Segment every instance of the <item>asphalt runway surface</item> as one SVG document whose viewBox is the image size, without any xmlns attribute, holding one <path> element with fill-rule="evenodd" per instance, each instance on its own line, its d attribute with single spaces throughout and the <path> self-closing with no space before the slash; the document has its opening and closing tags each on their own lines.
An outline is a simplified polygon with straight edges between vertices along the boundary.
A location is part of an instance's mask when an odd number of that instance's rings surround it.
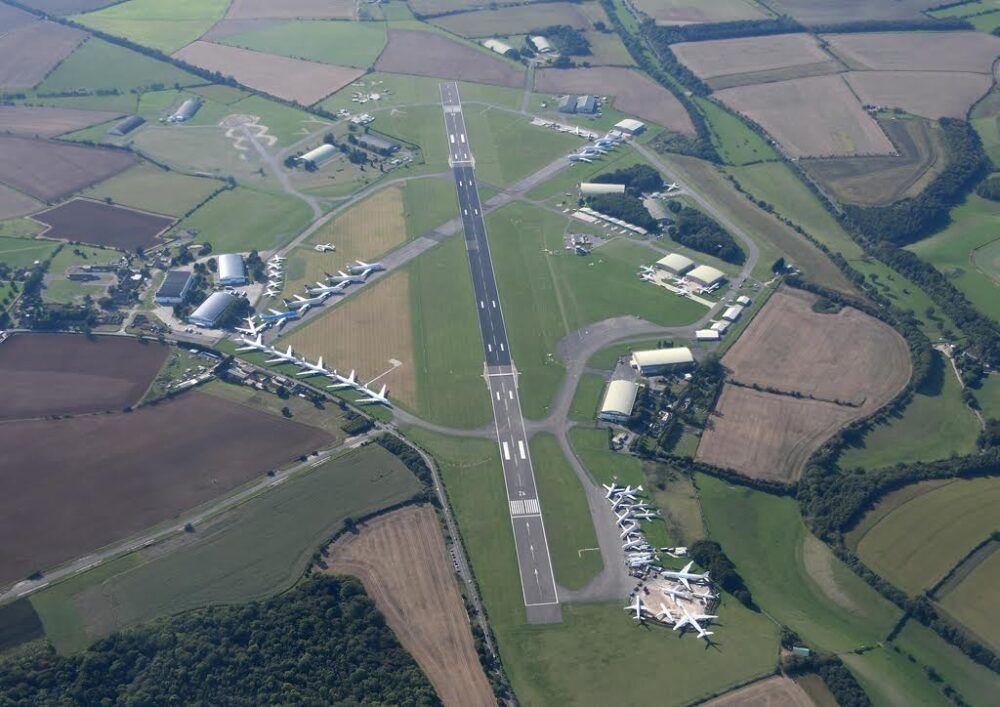
<svg viewBox="0 0 1000 707">
<path fill-rule="evenodd" d="M 529 623 L 554 623 L 562 620 L 557 592 L 518 393 L 516 371 L 510 354 L 506 331 L 487 240 L 486 232 L 474 169 L 474 159 L 468 140 L 457 83 L 442 83 L 440 87 L 449 149 L 449 158 L 456 185 L 486 362 L 485 369 L 490 393 L 514 536 L 524 601 Z"/>
</svg>

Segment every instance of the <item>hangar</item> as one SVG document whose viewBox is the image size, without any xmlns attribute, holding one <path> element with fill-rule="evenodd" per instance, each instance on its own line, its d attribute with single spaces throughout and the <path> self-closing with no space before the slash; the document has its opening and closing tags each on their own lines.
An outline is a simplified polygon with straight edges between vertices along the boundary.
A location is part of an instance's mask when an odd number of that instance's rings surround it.
<svg viewBox="0 0 1000 707">
<path fill-rule="evenodd" d="M 725 278 L 725 274 L 721 271 L 713 267 L 706 265 L 700 265 L 687 273 L 686 277 L 705 288 L 720 284 Z"/>
<path fill-rule="evenodd" d="M 721 315 L 722 319 L 734 322 L 738 320 L 742 313 L 744 308 L 739 305 L 733 305 L 726 309 Z"/>
<path fill-rule="evenodd" d="M 694 363 L 694 358 L 690 349 L 686 347 L 674 347 L 650 350 L 633 351 L 631 365 L 644 376 L 662 375 L 691 367 Z"/>
<path fill-rule="evenodd" d="M 189 322 L 198 326 L 208 328 L 214 328 L 221 317 L 238 298 L 230 292 L 215 292 L 203 301 L 199 306 L 188 318 Z"/>
<path fill-rule="evenodd" d="M 604 194 L 623 194 L 625 191 L 625 184 L 620 184 L 582 182 L 579 187 L 582 196 L 590 196 Z"/>
<path fill-rule="evenodd" d="M 182 302 L 190 289 L 193 282 L 193 277 L 191 272 L 186 270 L 172 270 L 167 273 L 164 281 L 154 297 L 154 301 L 158 304 L 165 305 L 169 305 L 178 304 Z"/>
<path fill-rule="evenodd" d="M 217 283 L 224 285 L 243 285 L 248 283 L 247 275 L 243 260 L 241 256 L 237 254 L 225 254 L 218 257 L 218 270 Z"/>
<path fill-rule="evenodd" d="M 513 51 L 513 47 L 505 43 L 495 39 L 487 39 L 482 42 L 483 46 L 499 54 L 506 56 L 509 52 Z"/>
<path fill-rule="evenodd" d="M 552 47 L 550 42 L 543 36 L 536 35 L 530 37 L 530 40 L 537 52 L 543 54 L 552 52 Z"/>
<path fill-rule="evenodd" d="M 719 331 L 712 329 L 700 329 L 695 332 L 696 339 L 699 341 L 704 341 L 708 342 L 715 341 L 720 341 L 721 335 Z"/>
<path fill-rule="evenodd" d="M 181 106 L 172 115 L 167 118 L 167 122 L 185 122 L 194 117 L 203 104 L 201 98 L 189 98 L 183 102 Z"/>
<path fill-rule="evenodd" d="M 295 162 L 315 170 L 316 169 L 339 153 L 335 146 L 325 143 L 317 147 L 296 158 Z"/>
<path fill-rule="evenodd" d="M 124 119 L 108 130 L 106 134 L 113 136 L 123 136 L 129 133 L 145 123 L 145 119 L 137 115 L 132 115 Z"/>
<path fill-rule="evenodd" d="M 597 419 L 609 422 L 625 423 L 631 416 L 638 390 L 637 384 L 632 381 L 624 380 L 612 380 L 607 387 Z"/>
<path fill-rule="evenodd" d="M 674 253 L 670 253 L 662 258 L 656 263 L 656 267 L 666 271 L 677 276 L 681 276 L 688 272 L 695 267 L 695 263 L 690 259 L 680 254 Z"/>
<path fill-rule="evenodd" d="M 622 133 L 630 135 L 637 135 L 644 131 L 646 126 L 643 122 L 629 118 L 621 121 L 614 125 L 613 129 Z"/>
<path fill-rule="evenodd" d="M 400 149 L 399 144 L 383 138 L 370 134 L 363 134 L 354 140 L 359 146 L 382 155 L 387 156 L 392 154 Z"/>
</svg>

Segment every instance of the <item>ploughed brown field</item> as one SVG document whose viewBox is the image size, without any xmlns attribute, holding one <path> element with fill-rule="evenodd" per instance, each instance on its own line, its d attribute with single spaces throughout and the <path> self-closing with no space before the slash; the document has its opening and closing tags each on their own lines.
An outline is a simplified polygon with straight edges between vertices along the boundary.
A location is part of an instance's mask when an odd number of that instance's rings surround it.
<svg viewBox="0 0 1000 707">
<path fill-rule="evenodd" d="M 419 664 L 445 705 L 496 705 L 495 700 L 476 653 L 467 614 L 458 590 L 434 510 L 429 506 L 411 506 L 374 519 L 363 525 L 357 534 L 345 534 L 328 548 L 327 573 L 348 574 L 359 578 L 401 643 Z"/>
<path fill-rule="evenodd" d="M 5 186 L 0 185 L 0 220 L 24 215 L 36 210 L 40 205 L 33 199 L 17 191 Z"/>
<path fill-rule="evenodd" d="M 745 473 L 750 477 L 781 481 L 794 481 L 811 453 L 847 422 L 869 414 L 891 400 L 908 382 L 911 371 L 908 347 L 902 337 L 883 322 L 848 307 L 833 315 L 813 312 L 814 295 L 785 288 L 774 295 L 722 360 L 732 382 L 725 386 L 697 450 L 697 460 Z"/>
<path fill-rule="evenodd" d="M 19 17 L 13 20 L 20 26 L 0 36 L 0 88 L 31 88 L 39 83 L 67 56 L 74 51 L 88 35 L 83 31 L 46 21 L 38 21 L 22 24 Z"/>
<path fill-rule="evenodd" d="M 331 438 L 325 432 L 194 391 L 172 400 L 126 413 L 82 416 L 57 420 L 10 421 L 0 424 L 0 448 L 5 450 L 0 480 L 0 587 L 17 581 L 36 571 L 57 566 L 172 518 L 186 510 L 220 496 L 279 465 L 327 444 Z"/>
<path fill-rule="evenodd" d="M 896 71 L 860 71 L 846 73 L 845 78 L 862 103 L 902 109 L 906 112 L 932 119 L 947 117 L 964 119 L 970 107 L 989 91 L 993 81 L 989 75 L 978 73 L 962 72 Z"/>
<path fill-rule="evenodd" d="M 894 32 L 823 35 L 830 51 L 852 68 L 880 70 L 976 72 L 989 74 L 994 60 L 1000 52 L 1000 38 L 982 32 L 970 31 L 950 32 L 925 32 L 918 35 L 913 32 Z"/>
<path fill-rule="evenodd" d="M 173 218 L 81 198 L 76 198 L 57 207 L 34 215 L 33 219 L 50 226 L 43 234 L 47 238 L 76 241 L 128 250 L 132 250 L 138 246 L 146 247 L 153 244 L 158 235 L 175 223 Z"/>
<path fill-rule="evenodd" d="M 115 112 L 82 110 L 78 109 L 40 106 L 0 106 L 0 132 L 11 132 L 29 136 L 52 137 L 109 121 L 123 114 Z"/>
<path fill-rule="evenodd" d="M 34 139 L 24 137 L 0 135 L 0 182 L 43 201 L 51 202 L 115 175 L 136 163 L 138 159 L 129 152 L 89 147 L 61 142 Z"/>
<path fill-rule="evenodd" d="M 356 4 L 355 0 L 275 0 L 233 0 L 227 15 L 227 19 L 250 19 L 271 18 L 294 19 L 298 18 L 335 19 L 354 19 Z"/>
<path fill-rule="evenodd" d="M 704 707 L 814 707 L 814 703 L 805 690 L 792 680 L 782 676 L 776 676 L 751 684 L 704 703 Z"/>
<path fill-rule="evenodd" d="M 440 16 L 432 22 L 456 34 L 469 37 L 489 37 L 495 35 L 508 35 L 526 33 L 533 29 L 555 25 L 565 25 L 580 30 L 589 30 L 592 24 L 576 3 L 562 2 L 545 2 L 527 6 L 523 5 L 500 7 Z"/>
<path fill-rule="evenodd" d="M 7 33 L 17 28 L 31 23 L 37 21 L 36 17 L 30 13 L 6 4 L 0 3 L 0 33 Z"/>
<path fill-rule="evenodd" d="M 514 65 L 499 57 L 452 40 L 438 34 L 422 31 L 389 29 L 388 43 L 375 65 L 377 71 L 427 76 L 516 87 L 521 87 L 524 73 Z"/>
<path fill-rule="evenodd" d="M 143 396 L 164 362 L 169 348 L 156 343 L 143 343 L 133 338 L 100 336 L 89 339 L 84 335 L 62 334 L 15 334 L 0 344 L 0 386 L 4 392 L 0 399 L 0 418 L 5 420 L 120 410 L 139 401 Z"/>
</svg>

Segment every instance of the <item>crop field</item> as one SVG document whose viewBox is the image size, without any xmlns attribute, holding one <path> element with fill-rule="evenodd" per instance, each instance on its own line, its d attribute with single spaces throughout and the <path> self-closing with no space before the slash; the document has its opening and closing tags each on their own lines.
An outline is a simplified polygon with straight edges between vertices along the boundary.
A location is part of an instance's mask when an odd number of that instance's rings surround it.
<svg viewBox="0 0 1000 707">
<path fill-rule="evenodd" d="M 708 3 L 697 0 L 636 0 L 636 7 L 662 25 L 709 23 L 764 19 L 771 15 L 764 8 L 752 0 L 718 0 Z"/>
<path fill-rule="evenodd" d="M 6 219 L 10 219 L 30 213 L 39 209 L 42 205 L 30 197 L 6 186 L 0 185 L 0 220 Z"/>
<path fill-rule="evenodd" d="M 399 640 L 428 676 L 438 695 L 445 704 L 482 705 L 494 703 L 495 699 L 478 658 L 462 598 L 457 588 L 453 569 L 448 559 L 436 513 L 429 505 L 401 509 L 363 524 L 357 534 L 346 534 L 326 549 L 325 572 L 352 575 L 358 577 Z"/>
<path fill-rule="evenodd" d="M 580 30 L 590 29 L 591 24 L 588 18 L 576 3 L 562 2 L 532 4 L 524 6 L 500 7 L 446 15 L 434 19 L 432 23 L 454 33 L 466 37 L 486 38 L 496 35 L 509 35 L 524 34 L 533 29 L 555 25 L 564 25 Z"/>
<path fill-rule="evenodd" d="M 19 27 L 27 25 L 36 21 L 36 17 L 32 14 L 11 5 L 3 4 L 0 7 L 0 27 L 2 27 L 5 33 L 9 32 Z"/>
<path fill-rule="evenodd" d="M 0 88 L 6 89 L 31 88 L 40 83 L 51 70 L 64 58 L 72 53 L 88 35 L 84 32 L 47 21 L 37 21 L 16 28 L 0 37 Z"/>
<path fill-rule="evenodd" d="M 79 556 L 158 523 L 236 487 L 289 459 L 324 445 L 329 438 L 323 431 L 264 414 L 194 391 L 172 401 L 126 413 L 52 420 L 14 421 L 0 425 L 0 438 L 8 453 L 10 468 L 18 471 L 11 476 L 2 503 L 3 532 L 10 542 L 3 558 L 0 580 L 6 583 Z M 141 473 L 137 473 L 136 459 L 143 459 Z"/>
<path fill-rule="evenodd" d="M 194 41 L 213 25 L 221 19 L 228 5 L 228 0 L 129 0 L 104 9 L 76 16 L 74 20 L 88 27 L 128 39 L 138 44 L 153 48 L 169 54 Z"/>
<path fill-rule="evenodd" d="M 596 68 L 550 69 L 537 70 L 535 78 L 535 91 L 552 94 L 573 93 L 591 93 L 599 96 L 614 95 L 614 109 L 625 113 L 632 114 L 671 130 L 689 135 L 694 135 L 694 128 L 685 108 L 669 91 L 637 71 L 618 67 L 600 67 Z"/>
<path fill-rule="evenodd" d="M 0 182 L 44 201 L 54 201 L 66 195 L 119 173 L 137 161 L 133 155 L 123 152 L 13 136 L 0 136 L 0 154 L 4 154 L 4 159 L 0 164 Z"/>
<path fill-rule="evenodd" d="M 0 419 L 15 419 L 98 412 L 108 410 L 119 410 L 140 400 L 165 359 L 168 349 L 159 345 L 121 337 L 97 337 L 93 340 L 79 335 L 47 334 L 20 334 L 8 338 L 0 347 L 0 375 L 3 379 L 5 393 L 0 402 Z"/>
<path fill-rule="evenodd" d="M 1000 649 L 1000 630 L 995 619 L 997 606 L 996 599 L 996 588 L 1000 579 L 1000 552 L 995 551 L 977 566 L 953 589 L 940 600 L 940 606 L 947 612 L 995 650 Z"/>
<path fill-rule="evenodd" d="M 970 107 L 990 89 L 992 81 L 990 75 L 967 72 L 866 71 L 845 73 L 845 79 L 862 103 L 902 109 L 909 113 L 933 119 L 944 117 L 964 119 Z"/>
<path fill-rule="evenodd" d="M 1000 483 L 995 477 L 969 480 L 957 480 L 919 495 L 886 514 L 859 540 L 857 550 L 859 557 L 876 572 L 897 586 L 914 595 L 934 585 L 972 549 L 997 529 L 996 508 L 1000 500 Z"/>
<path fill-rule="evenodd" d="M 62 108 L 35 106 L 0 106 L 0 131 L 40 137 L 51 137 L 108 121 L 120 116 L 120 113 L 104 111 L 90 111 Z"/>
<path fill-rule="evenodd" d="M 975 72 L 989 74 L 994 60 L 1000 52 L 1000 38 L 974 31 L 958 31 L 954 32 L 927 32 L 917 35 L 912 32 L 901 32 L 838 34 L 826 35 L 822 37 L 832 52 L 852 68 L 878 70 Z"/>
<path fill-rule="evenodd" d="M 252 29 L 248 31 L 228 34 L 220 40 L 222 43 L 257 51 L 330 64 L 366 68 L 374 63 L 386 43 L 386 29 L 380 24 L 372 23 L 294 20 L 289 22 Z"/>
<path fill-rule="evenodd" d="M 226 17 L 232 20 L 313 18 L 322 19 L 354 19 L 356 3 L 351 0 L 283 0 L 279 3 L 268 0 L 233 0 Z"/>
<path fill-rule="evenodd" d="M 778 35 L 680 43 L 671 46 L 677 58 L 701 78 L 707 80 L 713 89 L 720 89 L 739 85 L 833 73 L 841 68 L 840 63 L 827 54 L 813 35 L 798 33 Z"/>
<path fill-rule="evenodd" d="M 715 95 L 728 106 L 759 124 L 791 154 L 798 157 L 891 154 L 894 148 L 875 120 L 868 115 L 839 75 L 812 77 L 764 84 L 734 87 L 720 91 Z"/>
<path fill-rule="evenodd" d="M 769 4 L 777 12 L 790 15 L 801 22 L 808 24 L 817 24 L 843 22 L 845 17 L 874 20 L 903 19 L 922 19 L 921 11 L 933 5 L 933 0 L 773 0 Z"/>
<path fill-rule="evenodd" d="M 330 444 L 340 444 L 346 436 L 341 427 L 345 419 L 339 408 L 328 404 L 318 407 L 312 402 L 295 396 L 283 399 L 269 393 L 248 386 L 225 383 L 218 380 L 213 380 L 200 386 L 199 391 L 222 398 L 254 410 L 285 418 L 283 410 L 287 407 L 291 415 L 289 419 L 300 424 L 317 428 L 327 433 L 331 440 Z M 167 362 L 178 368 L 187 364 L 184 358 L 178 355 L 175 361 Z M 151 389 L 151 394 L 156 392 Z"/>
<path fill-rule="evenodd" d="M 172 170 L 164 170 L 148 163 L 143 162 L 121 174 L 104 181 L 83 192 L 80 196 L 101 201 L 109 198 L 113 203 L 137 209 L 179 217 L 202 202 L 225 185 L 221 182 L 210 178 L 189 176 Z"/>
<path fill-rule="evenodd" d="M 523 71 L 515 64 L 485 50 L 481 51 L 436 33 L 419 31 L 390 29 L 388 33 L 388 44 L 376 63 L 375 68 L 383 72 L 418 75 L 515 87 L 521 86 L 523 82 Z"/>
<path fill-rule="evenodd" d="M 940 687 L 931 681 L 925 671 L 902 655 L 885 646 L 879 646 L 862 654 L 845 654 L 841 658 L 870 699 L 872 704 L 881 705 L 925 705 L 929 707 L 947 707 L 951 702 L 943 695 Z"/>
<path fill-rule="evenodd" d="M 314 103 L 337 91 L 361 76 L 363 72 L 358 69 L 302 60 L 207 42 L 197 41 L 183 48 L 175 56 L 194 65 L 234 77 L 240 82 L 252 88 L 283 99 L 307 105 Z"/>
<path fill-rule="evenodd" d="M 772 707 L 776 705 L 783 707 L 814 707 L 814 703 L 807 693 L 796 682 L 789 678 L 781 676 L 775 676 L 736 690 L 704 703 L 705 707 Z"/>
<path fill-rule="evenodd" d="M 154 244 L 158 236 L 173 224 L 174 219 L 101 202 L 77 198 L 44 212 L 33 215 L 34 219 L 46 224 L 49 228 L 42 233 L 45 237 L 59 240 L 78 241 L 130 251 L 138 247 L 146 248 Z"/>
</svg>

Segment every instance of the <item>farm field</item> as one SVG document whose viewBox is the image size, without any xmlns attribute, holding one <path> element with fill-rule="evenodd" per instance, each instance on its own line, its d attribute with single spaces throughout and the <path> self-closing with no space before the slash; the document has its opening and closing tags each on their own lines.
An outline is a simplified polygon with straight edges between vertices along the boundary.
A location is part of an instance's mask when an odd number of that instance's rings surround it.
<svg viewBox="0 0 1000 707">
<path fill-rule="evenodd" d="M 29 89 L 39 84 L 52 69 L 58 65 L 61 60 L 72 53 L 87 36 L 85 32 L 48 21 L 40 21 L 22 25 L 8 32 L 0 39 L 0 89 Z"/>
<path fill-rule="evenodd" d="M 330 64 L 366 68 L 373 64 L 386 44 L 386 32 L 383 25 L 372 23 L 294 20 L 289 22 L 249 29 L 248 31 L 229 34 L 219 40 L 221 43 L 257 51 Z"/>
<path fill-rule="evenodd" d="M 28 599 L 22 598 L 0 606 L 0 656 L 6 650 L 31 641 L 44 638 L 44 629 L 38 616 Z"/>
<path fill-rule="evenodd" d="M 916 664 L 886 647 L 880 646 L 862 654 L 845 654 L 842 659 L 875 705 L 902 705 L 928 707 L 947 707 L 952 703 Z"/>
<path fill-rule="evenodd" d="M 995 551 L 971 571 L 959 584 L 940 600 L 939 604 L 948 614 L 961 623 L 995 650 L 1000 649 L 1000 628 L 995 620 L 997 607 L 996 592 L 997 583 L 1000 579 L 1000 552 Z"/>
<path fill-rule="evenodd" d="M 282 56 L 201 41 L 196 41 L 177 52 L 175 57 L 197 66 L 229 76 L 252 88 L 289 101 L 293 101 L 306 105 L 312 104 L 339 90 L 361 76 L 363 72 L 358 69 L 295 59 Z"/>
<path fill-rule="evenodd" d="M 450 39 L 440 34 L 412 30 L 390 29 L 388 33 L 388 44 L 376 63 L 375 68 L 382 72 L 419 75 L 513 87 L 521 87 L 523 80 L 523 72 L 518 65 L 501 58 L 497 55 Z"/>
<path fill-rule="evenodd" d="M 286 406 L 291 414 L 290 419 L 297 423 L 317 428 L 328 434 L 331 444 L 339 444 L 346 438 L 341 426 L 346 419 L 339 408 L 325 403 L 321 409 L 312 402 L 295 396 L 284 399 L 270 393 L 246 386 L 226 383 L 216 379 L 199 386 L 199 391 L 207 394 L 213 395 L 256 411 L 279 417 L 285 417 L 283 410 Z M 175 366 L 190 365 L 179 356 Z"/>
<path fill-rule="evenodd" d="M 992 84 L 990 75 L 968 72 L 923 72 L 907 70 L 903 71 L 866 71 L 848 72 L 843 76 L 853 91 L 864 104 L 899 108 L 909 113 L 932 119 L 947 117 L 964 119 L 970 107 L 989 91 Z"/>
<path fill-rule="evenodd" d="M 77 22 L 91 28 L 128 39 L 134 42 L 169 54 L 194 41 L 213 25 L 221 19 L 228 5 L 227 0 L 129 0 L 104 9 L 73 17 Z"/>
<path fill-rule="evenodd" d="M 98 337 L 93 340 L 81 335 L 59 334 L 18 334 L 0 344 L 0 373 L 5 393 L 0 402 L 0 419 L 15 419 L 88 413 L 121 409 L 140 400 L 165 359 L 169 348 L 122 337 Z"/>
<path fill-rule="evenodd" d="M 426 506 L 402 508 L 363 524 L 358 534 L 346 534 L 324 550 L 323 571 L 336 574 L 348 574 L 359 578 L 401 643 L 424 670 L 442 701 L 448 704 L 492 704 L 495 699 L 479 661 L 462 598 L 458 592 L 453 569 L 447 559 L 439 521 L 433 508 Z"/>
<path fill-rule="evenodd" d="M 25 0 L 22 4 L 29 7 L 49 13 L 59 15 L 72 14 L 94 10 L 107 5 L 112 4 L 113 0 Z"/>
<path fill-rule="evenodd" d="M 874 20 L 907 19 L 922 19 L 921 11 L 933 5 L 933 0 L 839 0 L 835 2 L 818 2 L 814 0 L 772 0 L 769 4 L 775 12 L 790 15 L 801 22 L 808 24 L 820 24 L 842 22 L 844 17 Z"/>
<path fill-rule="evenodd" d="M 919 495 L 887 513 L 859 540 L 857 550 L 859 557 L 876 572 L 913 596 L 932 586 L 972 549 L 997 529 L 995 508 L 1000 499 L 1000 481 L 990 478 L 957 480 Z"/>
<path fill-rule="evenodd" d="M 703 703 L 706 707 L 768 707 L 772 705 L 781 705 L 781 707 L 814 707 L 815 703 L 803 689 L 796 682 L 789 678 L 780 676 L 775 676 L 735 690 L 722 696 Z"/>
<path fill-rule="evenodd" d="M 40 106 L 0 106 L 0 131 L 39 137 L 51 137 L 108 121 L 120 116 L 120 113 L 105 111 L 89 111 L 67 108 L 60 108 Z"/>
<path fill-rule="evenodd" d="M 1000 106 L 1000 91 L 991 91 L 970 110 L 969 120 L 979 135 L 987 154 L 995 164 L 1000 158 Z"/>
<path fill-rule="evenodd" d="M 6 186 L 0 185 L 0 220 L 5 219 L 10 219 L 28 214 L 37 210 L 42 206 L 40 203 L 28 196 Z"/>
<path fill-rule="evenodd" d="M 54 243 L 34 240 L 29 238 L 9 237 L 0 237 L 0 262 L 4 263 L 13 268 L 20 268 L 33 266 L 34 262 L 44 260 L 49 257 L 58 246 Z"/>
<path fill-rule="evenodd" d="M 953 32 L 925 32 L 917 35 L 912 32 L 877 32 L 850 34 L 828 34 L 822 36 L 830 51 L 844 61 L 849 67 L 876 70 L 975 72 L 989 74 L 995 57 L 1000 53 L 1000 38 L 974 31 L 957 31 Z"/>
<path fill-rule="evenodd" d="M 632 114 L 671 130 L 694 136 L 694 128 L 685 108 L 669 91 L 637 71 L 618 67 L 598 67 L 600 68 L 541 69 L 536 72 L 534 90 L 541 93 L 554 94 L 570 93 L 579 94 L 614 95 L 614 109 L 625 113 Z"/>
<path fill-rule="evenodd" d="M 0 578 L 5 584 L 87 553 L 167 519 L 238 486 L 289 459 L 324 445 L 329 438 L 325 433 L 193 391 L 175 400 L 127 413 L 53 420 L 13 421 L 0 425 L 0 439 L 7 450 L 10 468 L 21 471 L 10 479 L 3 500 L 4 536 L 10 539 L 10 552 L 4 554 Z M 141 474 L 136 474 L 135 459 L 145 459 Z M 189 464 L 193 454 L 200 464 Z M 170 429 L 170 436 L 162 435 L 162 429 Z"/>
<path fill-rule="evenodd" d="M 77 198 L 35 215 L 33 218 L 50 227 L 41 234 L 48 238 L 70 241 L 78 241 L 130 251 L 139 247 L 146 248 L 154 244 L 158 236 L 173 224 L 174 219 L 91 200 Z"/>
<path fill-rule="evenodd" d="M 765 9 L 752 0 L 724 0 L 707 3 L 696 0 L 637 0 L 636 7 L 661 25 L 709 23 L 764 19 L 771 15 Z"/>
<path fill-rule="evenodd" d="M 233 0 L 227 15 L 227 19 L 236 20 L 303 18 L 344 19 L 353 19 L 355 15 L 355 3 L 350 0 L 284 0 L 280 3 L 275 3 L 270 0 Z"/>
<path fill-rule="evenodd" d="M 146 163 L 140 164 L 81 193 L 83 197 L 103 201 L 110 198 L 113 203 L 146 211 L 180 217 L 203 202 L 210 196 L 225 186 L 221 181 L 208 178 L 189 176 L 172 170 L 167 171 Z"/>
<path fill-rule="evenodd" d="M 35 22 L 37 18 L 31 13 L 11 5 L 3 4 L 0 8 L 0 26 L 3 26 L 6 33 L 19 27 Z"/>
<path fill-rule="evenodd" d="M 578 30 L 588 30 L 591 26 L 590 20 L 577 3 L 563 2 L 545 2 L 520 6 L 498 7 L 441 16 L 433 19 L 432 23 L 453 33 L 467 37 L 487 38 L 496 35 L 514 35 L 527 33 L 532 29 L 557 25 L 568 26 Z"/>
<path fill-rule="evenodd" d="M 0 165 L 0 182 L 41 200 L 50 202 L 116 174 L 135 164 L 136 158 L 129 153 L 12 136 L 0 136 L 0 152 L 5 158 Z"/>
<path fill-rule="evenodd" d="M 816 157 L 891 154 L 894 148 L 875 120 L 868 115 L 839 75 L 812 77 L 725 89 L 716 93 L 716 97 L 729 107 L 759 124 L 794 157 Z"/>
<path fill-rule="evenodd" d="M 974 390 L 974 394 L 985 414 L 993 417 L 1000 416 L 1000 375 L 992 374 L 985 379 L 979 388 Z"/>
</svg>

